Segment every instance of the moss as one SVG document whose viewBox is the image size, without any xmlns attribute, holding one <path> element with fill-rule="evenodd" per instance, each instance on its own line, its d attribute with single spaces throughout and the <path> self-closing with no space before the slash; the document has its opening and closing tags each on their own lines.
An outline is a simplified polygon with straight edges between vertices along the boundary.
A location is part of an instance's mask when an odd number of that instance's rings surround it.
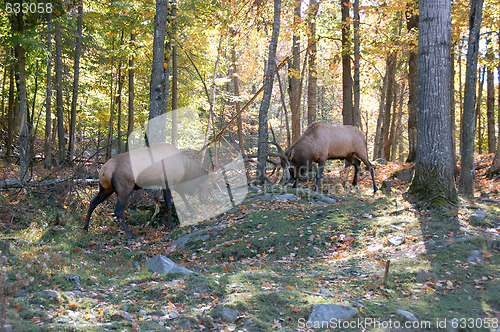
<svg viewBox="0 0 500 332">
<path fill-rule="evenodd" d="M 457 202 L 458 197 L 454 181 L 452 168 L 441 165 L 428 164 L 420 162 L 416 164 L 414 177 L 408 192 L 409 195 L 419 202 L 428 201 L 434 209 L 447 206 L 452 202 Z"/>
</svg>

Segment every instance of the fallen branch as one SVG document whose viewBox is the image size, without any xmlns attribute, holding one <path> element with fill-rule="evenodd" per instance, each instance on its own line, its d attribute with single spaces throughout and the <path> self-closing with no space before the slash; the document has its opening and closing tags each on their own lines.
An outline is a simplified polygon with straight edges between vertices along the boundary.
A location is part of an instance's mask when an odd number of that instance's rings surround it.
<svg viewBox="0 0 500 332">
<path fill-rule="evenodd" d="M 70 179 L 68 180 L 52 180 L 32 181 L 10 180 L 0 180 L 0 189 L 25 188 L 41 187 L 48 186 L 52 186 L 71 183 L 72 184 L 79 184 L 90 185 L 90 186 L 99 184 L 99 179 Z"/>
</svg>

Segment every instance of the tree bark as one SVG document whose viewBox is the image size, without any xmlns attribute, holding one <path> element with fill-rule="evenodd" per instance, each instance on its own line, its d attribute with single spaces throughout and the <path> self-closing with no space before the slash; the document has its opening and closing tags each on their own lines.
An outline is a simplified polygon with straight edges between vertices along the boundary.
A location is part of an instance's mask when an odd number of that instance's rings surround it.
<svg viewBox="0 0 500 332">
<path fill-rule="evenodd" d="M 387 90 L 388 72 L 387 63 L 386 66 L 386 71 L 383 78 L 383 82 L 380 95 L 381 95 L 379 106 L 379 110 L 377 120 L 374 147 L 373 155 L 373 159 L 382 158 L 382 149 L 383 151 L 382 144 L 383 146 L 382 137 L 383 137 L 382 132 L 382 128 L 384 116 L 384 108 Z"/>
<path fill-rule="evenodd" d="M 27 92 L 26 87 L 26 58 L 25 49 L 22 44 L 19 43 L 15 45 L 16 53 L 18 61 L 18 83 L 19 105 L 19 126 L 20 130 L 19 141 L 20 163 L 20 181 L 26 181 L 30 177 L 28 170 L 30 161 L 29 140 L 28 117 Z M 20 35 L 24 35 L 24 22 L 23 13 L 19 12 L 17 15 L 17 23 L 16 32 Z"/>
<path fill-rule="evenodd" d="M 451 38 L 451 0 L 440 1 L 422 0 L 420 6 L 418 69 L 417 138 L 417 156 L 414 176 L 408 193 L 419 200 L 428 200 L 435 206 L 456 200 L 456 193 L 454 181 L 452 162 L 452 147 L 450 127 L 450 88 L 451 65 L 450 60 Z"/>
<path fill-rule="evenodd" d="M 178 145 L 179 138 L 178 127 L 178 58 L 177 45 L 174 40 L 172 47 L 172 143 L 176 148 Z M 175 39 L 176 37 L 176 22 L 177 8 L 176 3 L 173 4 L 172 17 L 173 27 L 172 38 Z"/>
<path fill-rule="evenodd" d="M 135 71 L 134 58 L 132 55 L 129 60 L 129 65 L 128 76 L 129 80 L 128 99 L 128 114 L 127 137 L 127 151 L 129 150 L 128 143 L 128 137 L 132 132 L 134 128 L 134 108 L 135 86 Z M 133 31 L 130 35 L 130 43 L 134 49 L 135 47 L 136 34 Z"/>
<path fill-rule="evenodd" d="M 76 130 L 76 118 L 78 99 L 79 74 L 80 64 L 81 46 L 82 42 L 83 18 L 83 1 L 79 0 L 77 8 L 78 12 L 77 27 L 77 37 L 75 50 L 74 69 L 74 78 L 72 92 L 71 114 L 69 136 L 69 140 L 68 153 L 67 158 L 69 163 L 73 159 L 74 155 L 75 146 Z"/>
<path fill-rule="evenodd" d="M 383 144 L 383 155 L 384 159 L 390 161 L 390 145 L 391 147 L 390 134 L 391 112 L 394 97 L 396 68 L 397 53 L 393 51 L 386 57 L 387 79 L 387 90 L 385 104 L 384 115 L 384 119 L 382 128 L 383 136 L 382 134 Z"/>
<path fill-rule="evenodd" d="M 274 0 L 274 15 L 271 41 L 269 46 L 268 59 L 264 84 L 264 93 L 259 112 L 258 146 L 257 176 L 257 180 L 260 184 L 264 184 L 266 179 L 265 171 L 268 146 L 267 142 L 268 140 L 268 112 L 271 98 L 274 79 L 274 75 L 276 68 L 276 52 L 279 35 L 280 25 L 281 4 L 281 0 Z"/>
<path fill-rule="evenodd" d="M 108 131 L 107 142 L 105 150 L 105 160 L 109 160 L 112 156 L 113 137 L 114 133 L 114 116 L 115 100 L 114 96 L 115 94 L 113 86 L 114 86 L 114 76 L 113 72 L 114 68 L 114 55 L 111 56 L 110 71 L 111 71 L 110 78 L 110 94 L 109 96 L 110 108 L 108 126 Z M 114 52 L 115 46 L 115 41 L 113 36 L 112 43 L 112 49 Z"/>
<path fill-rule="evenodd" d="M 343 125 L 354 125 L 353 106 L 353 84 L 351 72 L 351 62 L 350 57 L 351 47 L 350 40 L 349 1 L 351 0 L 341 0 L 342 34 L 341 40 L 342 48 L 342 84 L 343 88 L 342 101 L 342 107 Z"/>
<path fill-rule="evenodd" d="M 61 163 L 64 161 L 65 153 L 65 142 L 66 144 L 64 133 L 64 118 L 63 101 L 62 78 L 63 67 L 62 60 L 62 54 L 61 35 L 59 22 L 55 22 L 55 36 L 56 58 L 56 95 L 57 123 L 58 145 L 58 162 Z"/>
<path fill-rule="evenodd" d="M 236 101 L 235 102 L 235 106 L 236 114 L 239 114 L 237 117 L 237 127 L 239 146 L 242 153 L 244 150 L 243 132 L 242 127 L 242 121 L 241 116 L 239 113 L 241 108 L 239 98 L 240 94 L 239 87 L 238 70 L 236 52 L 236 42 L 233 40 L 231 51 L 232 73 L 232 77 L 234 93 Z M 235 34 L 233 30 L 233 37 L 235 37 Z"/>
<path fill-rule="evenodd" d="M 469 36 L 466 69 L 466 80 L 464 90 L 464 96 L 463 113 L 461 127 L 461 166 L 459 184 L 459 192 L 465 196 L 471 198 L 474 194 L 474 143 L 475 121 L 475 95 L 477 76 L 477 67 L 479 44 L 479 36 L 482 19 L 482 14 L 483 0 L 471 0 L 471 7 L 469 19 Z"/>
<path fill-rule="evenodd" d="M 307 111 L 307 121 L 308 125 L 316 121 L 317 97 L 317 74 L 316 55 L 317 51 L 316 40 L 316 22 L 315 22 L 318 10 L 318 5 L 316 0 L 310 0 L 308 12 L 309 12 L 308 37 L 308 45 L 309 55 L 308 59 L 309 73 L 307 94 L 308 98 Z"/>
<path fill-rule="evenodd" d="M 299 28 L 301 13 L 301 0 L 294 0 L 293 32 L 292 43 L 292 57 L 291 66 L 289 66 L 289 72 L 290 88 L 289 92 L 290 96 L 290 104 L 292 128 L 292 143 L 296 141 L 301 135 L 300 124 L 300 109 L 301 93 L 300 80 L 301 76 L 300 65 L 300 41 Z M 274 66 L 270 69 L 274 70 Z M 267 132 L 267 126 L 266 128 L 266 134 Z"/>
<path fill-rule="evenodd" d="M 122 135 L 121 131 L 122 113 L 122 99 L 121 97 L 124 80 L 121 69 L 122 65 L 121 60 L 118 65 L 119 66 L 118 70 L 117 87 L 118 85 L 117 90 L 115 98 L 115 103 L 117 106 L 117 145 L 118 153 L 122 153 Z M 122 40 L 123 42 L 123 37 Z"/>
<path fill-rule="evenodd" d="M 164 46 L 166 33 L 166 29 L 168 6 L 168 0 L 156 0 L 156 7 L 154 31 L 153 52 L 153 60 L 151 73 L 150 90 L 149 115 L 149 121 L 159 116 L 164 113 L 163 107 L 164 96 L 163 87 L 162 85 L 164 73 Z M 155 132 L 155 142 L 165 142 L 166 136 L 165 127 L 161 128 L 154 128 L 160 130 L 159 132 Z"/>
<path fill-rule="evenodd" d="M 495 105 L 495 95 L 494 76 L 494 72 L 492 68 L 488 67 L 487 72 L 487 133 L 488 149 L 488 153 L 494 153 L 496 150 L 495 121 L 494 111 Z M 487 55 L 488 59 L 493 60 L 493 55 L 490 46 Z"/>
<path fill-rule="evenodd" d="M 52 122 L 51 117 L 52 95 L 52 37 L 51 32 L 52 26 L 51 19 L 51 15 L 49 12 L 47 15 L 47 55 L 48 53 L 47 62 L 46 87 L 46 94 L 45 107 L 46 111 L 45 126 L 45 134 L 44 149 L 45 159 L 44 164 L 46 168 L 50 168 L 52 165 L 52 157 L 51 136 Z"/>
<path fill-rule="evenodd" d="M 9 73 L 9 95 L 8 99 L 7 128 L 7 135 L 6 150 L 6 154 L 9 158 L 12 154 L 12 150 L 14 131 L 15 124 L 14 123 L 15 94 L 15 81 L 14 83 L 15 76 L 14 65 L 11 61 L 10 66 Z"/>
<path fill-rule="evenodd" d="M 482 132 L 481 115 L 482 97 L 485 78 L 486 67 L 484 66 L 483 66 L 479 81 L 477 94 L 476 109 L 476 113 L 475 111 L 476 116 L 475 120 L 477 124 L 476 126 L 477 128 L 477 150 L 479 154 L 483 154 L 482 147 Z"/>
<path fill-rule="evenodd" d="M 450 113 L 451 129 L 452 145 L 452 149 L 453 159 L 452 157 L 454 177 L 456 179 L 459 173 L 457 165 L 456 150 L 456 110 L 455 103 L 456 105 L 455 94 L 455 69 L 454 65 L 455 61 L 455 51 L 453 45 L 451 51 L 450 57 L 451 55 L 450 63 L 451 61 L 450 93 L 451 101 Z"/>
<path fill-rule="evenodd" d="M 409 150 L 406 162 L 414 162 L 416 158 L 417 135 L 417 74 L 418 63 L 417 58 L 417 42 L 411 42 L 409 46 L 408 57 L 408 87 L 409 91 L 408 100 L 408 138 Z M 406 16 L 407 26 L 407 32 L 417 36 L 418 33 L 418 23 L 419 19 L 418 10 L 418 3 L 413 2 L 409 2 L 407 6 Z"/>
<path fill-rule="evenodd" d="M 354 98 L 353 111 L 353 124 L 361 129 L 362 129 L 361 123 L 360 106 L 360 51 L 359 28 L 360 24 L 359 5 L 359 0 L 354 0 L 354 7 L 353 5 L 354 16 L 353 26 L 354 32 L 354 40 L 353 38 L 354 46 L 354 77 L 353 94 Z"/>
</svg>

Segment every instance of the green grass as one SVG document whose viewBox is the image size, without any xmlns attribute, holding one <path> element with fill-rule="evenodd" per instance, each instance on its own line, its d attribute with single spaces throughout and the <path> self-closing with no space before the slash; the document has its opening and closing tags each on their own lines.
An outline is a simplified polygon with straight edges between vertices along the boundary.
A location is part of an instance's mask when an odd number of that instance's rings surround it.
<svg viewBox="0 0 500 332">
<path fill-rule="evenodd" d="M 485 222 L 469 222 L 467 217 L 471 212 L 464 202 L 436 213 L 409 205 L 398 196 L 368 195 L 356 190 L 335 195 L 336 204 L 315 204 L 315 195 L 304 191 L 289 191 L 299 196 L 301 200 L 281 202 L 264 199 L 250 200 L 218 217 L 200 224 L 170 231 L 161 226 L 161 213 L 152 221 L 152 200 L 138 200 L 126 212 L 127 223 L 138 237 L 138 241 L 127 241 L 119 225 L 112 217 L 114 198 L 95 211 L 89 233 L 82 232 L 87 201 L 75 198 L 57 207 L 46 200 L 18 192 L 15 200 L 2 193 L 2 206 L 10 203 L 16 212 L 13 225 L 6 217 L 0 224 L 0 239 L 11 242 L 10 254 L 5 258 L 0 270 L 9 285 L 23 290 L 22 296 L 10 295 L 3 296 L 10 302 L 6 319 L 16 329 L 25 331 L 52 330 L 100 331 L 104 329 L 127 330 L 163 330 L 167 328 L 199 331 L 201 324 L 209 329 L 251 329 L 261 331 L 296 331 L 300 319 L 306 319 L 316 303 L 336 303 L 359 307 L 361 319 L 400 320 L 394 314 L 397 309 L 409 310 L 422 321 L 450 318 L 496 318 L 500 311 L 500 298 L 498 239 L 492 240 L 487 230 L 498 226 L 500 210 L 492 204 L 475 203 L 489 215 Z M 175 274 L 158 275 L 150 271 L 144 263 L 156 254 L 162 254 L 197 273 L 190 276 Z M 194 238 L 183 248 L 172 248 L 172 241 L 197 230 L 209 228 L 208 237 Z M 225 307 L 236 309 L 240 315 L 235 322 L 223 322 L 222 313 Z M 473 249 L 483 251 L 484 265 L 466 263 Z M 68 273 L 77 274 L 82 281 L 78 290 L 63 276 Z M 60 291 L 56 299 L 40 298 L 40 291 L 50 289 Z M 404 236 L 405 244 L 394 248 L 387 240 L 394 236 Z M 389 280 L 383 281 L 385 263 L 390 260 Z M 179 315 L 174 319 L 165 318 L 174 309 Z"/>
</svg>

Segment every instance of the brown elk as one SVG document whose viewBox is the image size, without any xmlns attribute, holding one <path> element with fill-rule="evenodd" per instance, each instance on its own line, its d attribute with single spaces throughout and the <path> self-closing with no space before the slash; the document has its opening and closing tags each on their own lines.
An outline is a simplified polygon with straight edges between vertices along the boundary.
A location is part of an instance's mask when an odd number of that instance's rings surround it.
<svg viewBox="0 0 500 332">
<path fill-rule="evenodd" d="M 291 170 L 291 175 L 294 180 L 293 188 L 297 188 L 298 178 L 303 176 L 304 171 L 314 162 L 318 162 L 318 168 L 316 179 L 315 191 L 318 191 L 321 177 L 326 160 L 335 159 L 345 159 L 356 168 L 352 184 L 356 185 L 361 160 L 369 169 L 373 183 L 373 187 L 374 193 L 378 190 L 375 182 L 373 168 L 368 159 L 366 143 L 362 132 L 356 127 L 348 125 L 332 125 L 324 123 L 315 122 L 308 127 L 302 136 L 285 151 L 282 163 L 282 167 Z"/>
<path fill-rule="evenodd" d="M 124 219 L 124 210 L 128 204 L 129 198 L 133 190 L 155 186 L 162 187 L 164 200 L 167 206 L 168 214 L 167 218 L 171 228 L 173 228 L 172 215 L 172 204 L 171 187 L 178 192 L 189 209 L 189 205 L 183 194 L 193 195 L 198 194 L 201 201 L 208 197 L 211 180 L 208 172 L 187 156 L 170 144 L 166 143 L 162 143 L 138 149 L 117 155 L 106 162 L 102 167 L 99 174 L 100 185 L 98 194 L 91 202 L 87 214 L 84 228 L 87 232 L 92 213 L 97 206 L 115 192 L 118 198 L 114 211 L 128 237 L 135 238 L 127 226 Z"/>
</svg>

